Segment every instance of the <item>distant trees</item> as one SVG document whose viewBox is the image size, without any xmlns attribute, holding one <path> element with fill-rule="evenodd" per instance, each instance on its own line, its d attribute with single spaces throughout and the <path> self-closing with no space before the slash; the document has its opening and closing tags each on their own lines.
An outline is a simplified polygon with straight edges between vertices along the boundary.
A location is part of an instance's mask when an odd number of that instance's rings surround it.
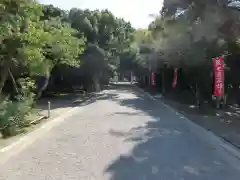
<svg viewBox="0 0 240 180">
<path fill-rule="evenodd" d="M 132 35 L 134 31 L 130 23 L 126 22 L 122 19 L 116 18 L 110 11 L 106 10 L 101 11 L 97 10 L 93 11 L 87 10 L 82 10 L 74 8 L 70 10 L 69 16 L 69 20 L 71 23 L 71 27 L 78 31 L 78 36 L 82 36 L 86 37 L 87 41 L 87 47 L 83 55 L 82 68 L 88 78 L 92 79 L 95 89 L 95 90 L 99 91 L 100 86 L 99 82 L 112 72 L 118 68 L 119 64 L 119 56 L 124 50 L 129 48 L 132 41 Z"/>
</svg>

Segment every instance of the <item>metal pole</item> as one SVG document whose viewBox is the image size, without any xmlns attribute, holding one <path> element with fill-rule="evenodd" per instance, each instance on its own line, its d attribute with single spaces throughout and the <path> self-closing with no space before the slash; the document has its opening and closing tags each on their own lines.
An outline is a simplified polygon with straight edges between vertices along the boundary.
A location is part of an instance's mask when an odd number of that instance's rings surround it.
<svg viewBox="0 0 240 180">
<path fill-rule="evenodd" d="M 50 116 L 51 106 L 51 102 L 49 100 L 48 105 L 48 118 L 50 118 L 51 114 Z"/>
</svg>

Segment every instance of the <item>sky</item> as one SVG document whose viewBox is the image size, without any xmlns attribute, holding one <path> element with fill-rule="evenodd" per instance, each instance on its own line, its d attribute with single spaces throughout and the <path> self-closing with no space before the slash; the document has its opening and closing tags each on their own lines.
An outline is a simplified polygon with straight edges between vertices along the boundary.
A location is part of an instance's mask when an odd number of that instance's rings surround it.
<svg viewBox="0 0 240 180">
<path fill-rule="evenodd" d="M 52 4 L 62 9 L 67 10 L 71 9 L 73 7 L 84 9 L 88 8 L 92 10 L 97 9 L 107 9 L 111 11 L 115 16 L 124 18 L 126 21 L 130 21 L 135 28 L 147 28 L 149 24 L 149 23 L 154 19 L 148 15 L 153 14 L 158 14 L 161 9 L 163 0 L 39 0 L 40 3 L 47 4 Z"/>
</svg>

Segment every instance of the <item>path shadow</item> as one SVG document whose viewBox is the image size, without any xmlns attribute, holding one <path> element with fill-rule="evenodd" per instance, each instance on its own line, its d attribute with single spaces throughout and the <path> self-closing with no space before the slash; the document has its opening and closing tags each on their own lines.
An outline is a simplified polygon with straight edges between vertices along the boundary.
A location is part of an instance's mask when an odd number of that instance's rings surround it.
<svg viewBox="0 0 240 180">
<path fill-rule="evenodd" d="M 166 96 L 156 97 L 160 94 L 159 91 L 153 90 L 152 89 L 149 91 L 157 100 L 162 101 L 172 107 L 195 123 L 199 125 L 212 132 L 223 139 L 237 148 L 240 149 L 240 123 L 239 119 L 240 115 L 240 109 L 239 105 L 235 104 L 230 104 L 220 109 L 216 109 L 212 104 L 206 101 L 201 104 L 200 108 L 196 106 L 188 100 L 184 101 L 182 100 L 189 95 L 180 94 L 182 95 L 177 94 L 173 95 L 176 97 L 171 97 L 171 93 L 164 95 Z M 193 97 L 189 99 L 194 99 Z"/>
<path fill-rule="evenodd" d="M 36 104 L 36 108 L 41 111 L 48 110 L 48 102 L 52 103 L 51 104 L 51 110 L 54 110 L 59 108 L 63 108 L 81 106 L 85 106 L 93 103 L 97 101 L 98 100 L 104 100 L 117 98 L 119 96 L 115 93 L 110 93 L 106 94 L 102 93 L 91 93 L 86 96 L 80 93 L 65 93 L 62 95 L 48 97 L 44 97 L 38 100 Z"/>
<path fill-rule="evenodd" d="M 122 154 L 113 161 L 106 167 L 105 172 L 111 175 L 111 180 L 206 180 L 214 178 L 220 180 L 236 180 L 240 173 L 228 168 L 223 161 L 218 158 L 214 148 L 203 146 L 202 142 L 198 142 L 187 124 L 182 122 L 180 117 L 165 107 L 163 104 L 161 105 L 138 92 L 131 88 L 131 91 L 135 92 L 136 96 L 135 98 L 123 99 L 113 99 L 122 106 L 133 108 L 150 116 L 152 120 L 149 120 L 146 125 L 133 128 L 129 132 L 108 131 L 112 136 L 124 138 L 124 142 L 133 142 L 135 145 L 131 152 L 127 154 Z M 131 115 L 129 116 L 138 114 L 128 114 Z"/>
<path fill-rule="evenodd" d="M 73 107 L 85 101 L 86 97 L 85 98 L 82 94 L 76 93 L 62 93 L 64 94 L 60 94 L 53 96 L 45 96 L 40 99 L 36 102 L 36 108 L 40 110 L 48 110 L 48 102 L 52 103 L 51 104 L 51 108 L 52 110 L 60 108 Z"/>
</svg>

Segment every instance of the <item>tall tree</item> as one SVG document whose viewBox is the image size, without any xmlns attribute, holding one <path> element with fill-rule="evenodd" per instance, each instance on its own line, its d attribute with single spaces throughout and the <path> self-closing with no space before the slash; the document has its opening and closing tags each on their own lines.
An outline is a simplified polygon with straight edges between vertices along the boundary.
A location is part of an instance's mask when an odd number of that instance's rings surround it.
<svg viewBox="0 0 240 180">
<path fill-rule="evenodd" d="M 65 64 L 71 66 L 79 66 L 79 61 L 78 56 L 83 52 L 84 48 L 85 41 L 83 37 L 76 37 L 76 31 L 70 27 L 68 23 L 63 21 L 64 16 L 64 12 L 59 9 L 52 6 L 44 6 L 43 13 L 44 11 L 43 25 L 43 29 L 45 33 L 46 33 L 48 37 L 43 47 L 43 53 L 45 60 L 45 67 L 46 65 L 45 71 L 42 77 L 37 79 L 41 81 L 38 84 L 38 92 L 37 97 L 40 97 L 42 92 L 46 89 L 49 82 L 49 77 L 50 79 L 51 72 L 56 65 Z"/>
<path fill-rule="evenodd" d="M 4 0 L 0 2 L 0 63 L 1 73 L 0 90 L 0 94 L 9 75 L 12 77 L 12 69 L 18 66 L 24 66 L 36 64 L 40 65 L 43 58 L 41 50 L 39 48 L 42 44 L 42 40 L 43 36 L 37 29 L 42 25 L 38 26 L 39 20 L 39 16 L 41 13 L 41 6 L 34 1 L 30 0 Z"/>
</svg>

